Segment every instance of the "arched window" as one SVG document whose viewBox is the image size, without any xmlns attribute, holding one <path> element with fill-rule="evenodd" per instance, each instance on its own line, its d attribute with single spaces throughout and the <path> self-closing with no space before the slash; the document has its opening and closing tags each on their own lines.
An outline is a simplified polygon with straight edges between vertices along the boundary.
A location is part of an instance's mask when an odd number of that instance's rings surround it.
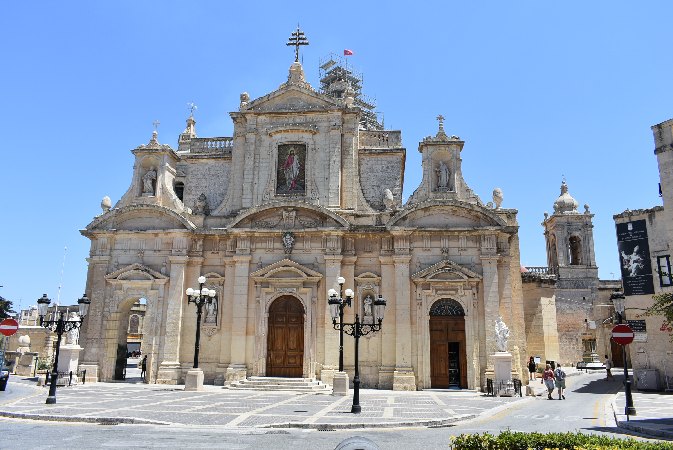
<svg viewBox="0 0 673 450">
<path fill-rule="evenodd" d="M 139 316 L 135 314 L 134 314 L 130 316 L 129 323 L 129 327 L 128 332 L 132 334 L 138 334 L 139 330 Z"/>
<path fill-rule="evenodd" d="M 582 265 L 581 259 L 582 249 L 581 243 L 581 239 L 577 236 L 571 236 L 569 240 L 570 258 L 570 265 Z"/>
<path fill-rule="evenodd" d="M 464 316 L 465 314 L 463 309 L 461 305 L 457 301 L 450 299 L 440 299 L 433 304 L 430 310 L 430 316 Z"/>
<path fill-rule="evenodd" d="M 184 191 L 184 183 L 182 182 L 176 182 L 174 185 L 174 191 L 177 197 L 182 201 L 183 201 Z"/>
</svg>

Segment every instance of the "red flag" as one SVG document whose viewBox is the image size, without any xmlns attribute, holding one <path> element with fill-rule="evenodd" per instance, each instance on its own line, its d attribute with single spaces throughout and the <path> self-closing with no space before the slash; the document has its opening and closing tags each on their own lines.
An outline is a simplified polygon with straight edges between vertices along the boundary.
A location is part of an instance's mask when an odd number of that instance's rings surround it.
<svg viewBox="0 0 673 450">
<path fill-rule="evenodd" d="M 344 49 L 344 55 L 346 56 L 350 56 L 354 54 L 354 52 L 353 51 L 348 49 Z"/>
</svg>

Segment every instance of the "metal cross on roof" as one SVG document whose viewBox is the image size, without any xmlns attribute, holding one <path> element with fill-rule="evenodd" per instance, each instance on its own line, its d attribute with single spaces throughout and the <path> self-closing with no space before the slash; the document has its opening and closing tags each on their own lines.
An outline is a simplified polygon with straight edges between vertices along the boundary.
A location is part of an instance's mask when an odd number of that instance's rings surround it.
<svg viewBox="0 0 673 450">
<path fill-rule="evenodd" d="M 292 32 L 290 37 L 288 39 L 287 46 L 295 46 L 295 62 L 299 62 L 299 46 L 306 45 L 310 45 L 303 31 L 300 30 L 299 25 L 296 31 Z"/>
<path fill-rule="evenodd" d="M 193 102 L 188 102 L 190 103 L 187 103 L 188 108 L 190 112 L 190 116 L 193 116 L 193 112 L 197 109 L 197 105 Z"/>
<path fill-rule="evenodd" d="M 435 118 L 439 121 L 440 125 L 443 125 L 444 120 L 445 120 L 444 116 L 440 114 L 441 115 L 439 115 Z"/>
<path fill-rule="evenodd" d="M 153 126 L 156 132 L 158 129 L 159 124 L 160 126 L 160 121 L 156 120 L 152 122 Z"/>
</svg>

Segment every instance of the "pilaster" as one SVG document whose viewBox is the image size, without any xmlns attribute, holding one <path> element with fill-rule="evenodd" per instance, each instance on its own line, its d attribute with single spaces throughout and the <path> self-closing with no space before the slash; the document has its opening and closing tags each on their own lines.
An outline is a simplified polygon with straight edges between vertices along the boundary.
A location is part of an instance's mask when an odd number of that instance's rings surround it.
<svg viewBox="0 0 673 450">
<path fill-rule="evenodd" d="M 396 330 L 395 370 L 393 376 L 393 390 L 416 390 L 416 382 L 411 360 L 411 349 L 412 341 L 410 312 L 412 308 L 411 301 L 410 270 L 409 265 L 411 256 L 407 254 L 393 256 L 395 279 L 395 309 L 394 313 Z M 408 237 L 404 236 L 402 240 L 408 242 Z M 396 251 L 398 250 L 397 239 L 396 237 Z"/>
<path fill-rule="evenodd" d="M 232 382 L 247 376 L 246 352 L 247 335 L 246 337 L 249 282 L 249 271 L 251 255 L 247 254 L 238 254 L 233 257 L 234 263 L 234 271 L 232 305 L 233 303 L 232 315 L 231 338 L 231 361 L 226 376 L 227 382 Z"/>
<path fill-rule="evenodd" d="M 494 327 L 500 313 L 499 289 L 498 270 L 498 256 L 482 256 L 481 259 L 483 271 L 484 301 L 484 316 L 485 336 L 486 340 L 485 344 L 486 364 L 481 366 L 486 368 L 487 373 L 492 373 L 494 366 L 493 355 L 496 351 L 495 333 Z"/>
<path fill-rule="evenodd" d="M 188 256 L 170 256 L 170 285 L 165 308 L 165 332 L 163 348 L 161 352 L 162 356 L 157 377 L 157 384 L 177 384 L 180 377 L 180 354 L 179 356 L 182 323 L 184 291 L 185 291 L 185 274 L 186 264 L 188 260 Z"/>
<path fill-rule="evenodd" d="M 324 311 L 324 359 L 323 366 L 321 370 L 321 380 L 327 384 L 332 384 L 333 377 L 338 368 L 339 332 L 333 329 L 332 319 L 329 310 L 329 303 L 325 299 L 323 307 Z M 325 273 L 324 294 L 323 298 L 328 299 L 327 290 L 334 289 L 338 291 L 339 287 L 337 280 L 341 273 L 341 267 L 342 255 L 325 255 Z"/>
</svg>

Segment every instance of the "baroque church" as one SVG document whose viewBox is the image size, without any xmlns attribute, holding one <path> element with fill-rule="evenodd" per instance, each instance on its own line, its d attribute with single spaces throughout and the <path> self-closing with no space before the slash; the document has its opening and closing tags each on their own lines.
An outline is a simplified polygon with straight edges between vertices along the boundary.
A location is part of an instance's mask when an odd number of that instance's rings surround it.
<svg viewBox="0 0 673 450">
<path fill-rule="evenodd" d="M 156 130 L 148 143 L 131 150 L 135 158 L 131 185 L 114 207 L 104 198 L 103 211 L 82 232 L 91 242 L 86 294 L 93 300 L 80 336 L 84 350 L 79 363 L 92 380 L 108 381 L 121 377 L 120 361 L 125 361 L 129 313 L 141 298 L 146 303 L 141 348 L 147 359 L 148 383 L 181 384 L 192 365 L 196 331 L 196 306 L 187 302 L 186 288 L 198 288 L 201 275 L 218 299 L 204 309 L 200 330 L 200 363 L 206 383 L 229 384 L 250 376 L 315 378 L 330 384 L 338 368 L 339 332 L 334 329 L 328 305 L 328 291 L 353 289 L 352 307 L 345 307 L 345 322 L 373 320 L 366 299 L 382 297 L 388 302 L 381 330 L 361 338 L 359 352 L 362 387 L 401 390 L 456 387 L 480 390 L 493 375 L 496 344 L 494 325 L 500 316 L 510 330 L 508 348 L 514 358 L 512 377 L 523 378 L 530 347 L 545 360 L 579 361 L 584 351 L 585 316 L 598 292 L 589 209 L 581 214 L 564 184 L 554 212 L 543 221 L 550 267 L 526 270 L 520 264 L 517 210 L 502 207 L 502 192 L 495 188 L 492 202 L 484 204 L 464 180 L 461 169 L 464 140 L 446 133 L 441 115 L 437 131 L 420 142 L 422 180 L 406 203 L 401 202 L 406 153 L 399 130 L 385 130 L 373 111 L 374 105 L 362 95 L 361 82 L 336 56 L 321 64 L 321 86 L 317 91 L 305 79 L 302 66 L 296 59 L 279 89 L 253 100 L 244 92 L 237 111 L 231 113 L 233 137 L 197 137 L 195 118 L 191 114 L 175 148 L 159 142 Z M 354 372 L 353 339 L 347 336 L 344 342 L 344 371 Z M 580 313 L 565 326 L 559 318 L 573 308 Z"/>
</svg>

